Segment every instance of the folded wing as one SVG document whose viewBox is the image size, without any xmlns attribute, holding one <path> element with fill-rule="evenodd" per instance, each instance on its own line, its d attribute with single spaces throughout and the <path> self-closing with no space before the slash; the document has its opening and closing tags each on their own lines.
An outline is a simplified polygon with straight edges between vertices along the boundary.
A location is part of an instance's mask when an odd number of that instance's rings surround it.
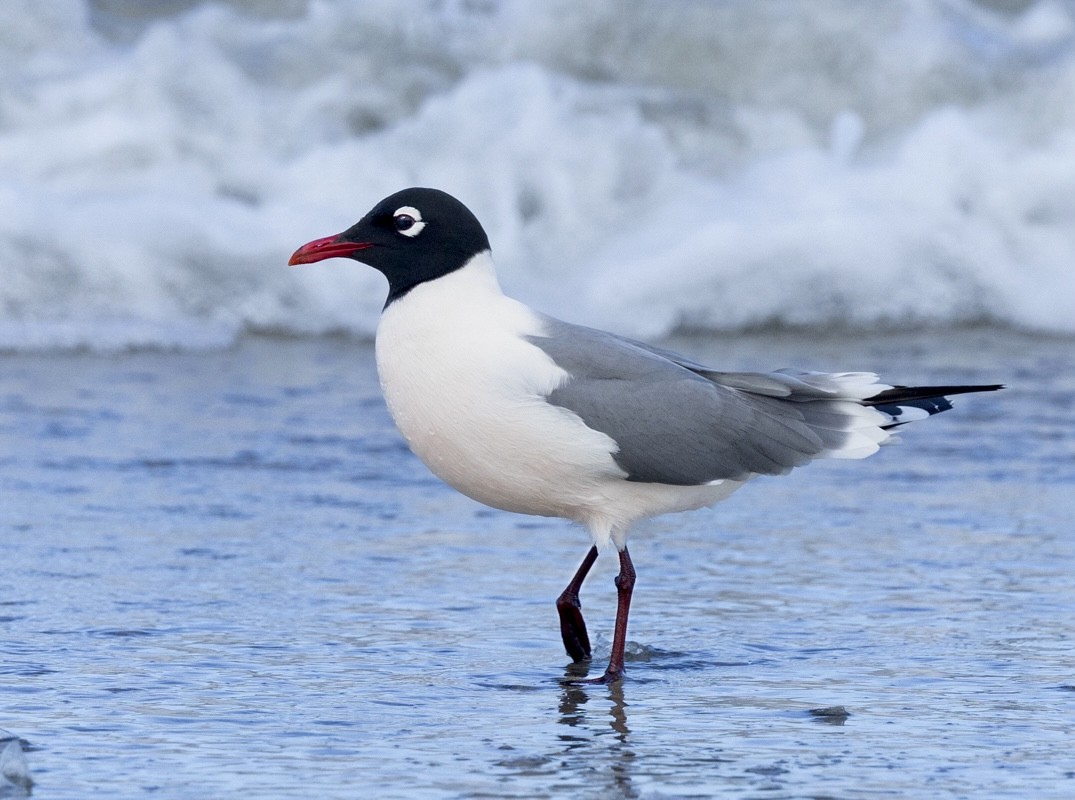
<svg viewBox="0 0 1075 800">
<path fill-rule="evenodd" d="M 891 436 L 888 429 L 951 407 L 942 394 L 987 390 L 1001 387 L 894 387 L 879 383 L 872 373 L 818 373 L 783 370 L 771 373 L 718 372 L 669 351 L 592 329 L 545 317 L 545 335 L 529 338 L 570 376 L 546 400 L 578 415 L 588 427 L 606 433 L 618 446 L 612 457 L 632 481 L 680 485 L 700 485 L 729 479 L 744 480 L 755 475 L 781 474 L 819 457 L 862 458 L 872 454 Z"/>
</svg>

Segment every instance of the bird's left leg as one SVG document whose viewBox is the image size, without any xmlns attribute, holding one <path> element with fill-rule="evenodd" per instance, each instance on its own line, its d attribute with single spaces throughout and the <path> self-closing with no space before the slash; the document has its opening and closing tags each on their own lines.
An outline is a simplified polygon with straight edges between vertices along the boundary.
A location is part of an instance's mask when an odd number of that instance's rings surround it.
<svg viewBox="0 0 1075 800">
<path fill-rule="evenodd" d="M 591 648 L 587 630 L 581 611 L 579 592 L 587 575 L 598 556 L 598 549 L 595 544 L 588 552 L 571 581 L 556 601 L 556 605 L 560 620 L 561 635 L 567 654 L 576 662 L 591 658 Z"/>
</svg>

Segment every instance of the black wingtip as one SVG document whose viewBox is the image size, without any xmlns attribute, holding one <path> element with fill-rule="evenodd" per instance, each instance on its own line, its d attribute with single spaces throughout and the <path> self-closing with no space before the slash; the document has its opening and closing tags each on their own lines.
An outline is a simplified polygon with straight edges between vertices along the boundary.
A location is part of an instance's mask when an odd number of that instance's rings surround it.
<svg viewBox="0 0 1075 800">
<path fill-rule="evenodd" d="M 862 404 L 870 406 L 905 403 L 942 398 L 952 395 L 971 393 L 995 391 L 1007 388 L 1002 384 L 988 385 L 925 386 L 918 387 L 896 386 L 864 400 Z"/>
<path fill-rule="evenodd" d="M 907 409 L 914 408 L 925 412 L 930 416 L 951 409 L 953 405 L 947 396 L 952 395 L 1000 390 L 1007 387 L 1000 384 L 988 385 L 937 386 L 917 387 L 895 386 L 863 401 L 863 404 L 890 416 L 893 421 L 890 425 L 882 426 L 886 429 L 894 428 L 913 420 L 904 418 Z"/>
</svg>

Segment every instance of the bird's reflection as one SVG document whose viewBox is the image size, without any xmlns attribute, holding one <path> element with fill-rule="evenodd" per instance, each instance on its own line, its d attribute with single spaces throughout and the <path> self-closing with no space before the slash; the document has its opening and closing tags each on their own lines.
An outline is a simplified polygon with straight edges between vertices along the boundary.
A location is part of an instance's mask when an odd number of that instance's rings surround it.
<svg viewBox="0 0 1075 800">
<path fill-rule="evenodd" d="M 630 731 L 624 689 L 624 681 L 620 680 L 607 685 L 576 685 L 569 682 L 584 677 L 588 671 L 588 666 L 574 664 L 567 668 L 559 704 L 559 722 L 576 730 L 559 736 L 567 758 L 583 756 L 590 762 L 590 769 L 596 768 L 607 775 L 607 788 L 611 797 L 635 798 L 641 795 L 632 782 L 632 768 L 636 755 L 630 745 Z M 608 731 L 601 726 L 592 725 L 599 719 L 592 714 L 593 706 L 587 707 L 592 702 L 599 704 L 606 698 L 609 703 L 607 713 L 609 718 L 608 725 L 615 737 L 612 743 L 606 738 Z"/>
</svg>

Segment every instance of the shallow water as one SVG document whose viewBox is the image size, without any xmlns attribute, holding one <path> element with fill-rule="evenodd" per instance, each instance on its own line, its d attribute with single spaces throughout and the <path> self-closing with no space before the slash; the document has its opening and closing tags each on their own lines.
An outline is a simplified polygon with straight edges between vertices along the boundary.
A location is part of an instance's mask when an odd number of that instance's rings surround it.
<svg viewBox="0 0 1075 800">
<path fill-rule="evenodd" d="M 346 340 L 249 339 L 227 352 L 0 356 L 0 726 L 22 739 L 36 797 L 296 797 L 1069 797 L 1075 794 L 1075 706 L 1073 557 L 1075 342 L 992 330 L 962 330 L 879 336 L 760 336 L 673 343 L 726 368 L 874 368 L 899 381 L 1008 382 L 1004 393 L 957 399 L 957 409 L 914 427 L 869 462 L 820 463 L 786 478 L 759 480 L 716 508 L 641 525 L 631 540 L 638 573 L 627 680 L 611 687 L 571 688 L 552 603 L 588 547 L 585 535 L 565 523 L 488 511 L 442 486 L 405 450 L 381 404 L 369 346 Z M 599 661 L 607 655 L 614 608 L 614 557 L 603 555 L 582 594 Z"/>
</svg>

